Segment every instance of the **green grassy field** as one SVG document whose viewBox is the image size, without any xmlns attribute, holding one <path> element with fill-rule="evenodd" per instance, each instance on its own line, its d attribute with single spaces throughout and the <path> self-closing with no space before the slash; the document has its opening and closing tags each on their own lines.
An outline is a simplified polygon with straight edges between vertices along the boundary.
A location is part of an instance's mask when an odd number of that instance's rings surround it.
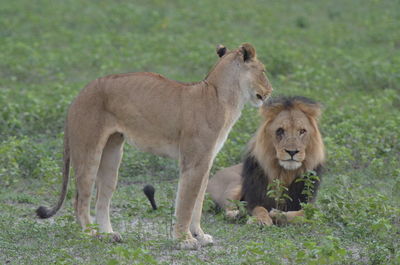
<svg viewBox="0 0 400 265">
<path fill-rule="evenodd" d="M 79 0 L 57 1 L 22 1 L 0 1 L 0 264 L 310 264 L 400 264 L 400 2 L 396 0 L 280 1 L 209 1 L 160 1 L 87 1 Z M 184 81 L 200 81 L 216 61 L 215 46 L 220 43 L 234 49 L 244 42 L 250 42 L 257 48 L 258 56 L 265 64 L 276 95 L 301 95 L 310 97 L 323 103 L 324 109 L 321 125 L 328 156 L 327 169 L 315 208 L 310 209 L 314 214 L 302 224 L 279 227 L 262 227 L 227 221 L 221 213 L 216 213 L 210 199 L 206 200 L 202 227 L 216 239 L 215 245 L 195 251 L 176 251 L 171 236 L 172 213 L 178 173 L 177 162 L 145 154 L 126 145 L 118 187 L 112 202 L 112 219 L 114 230 L 121 232 L 124 242 L 119 244 L 88 237 L 80 232 L 72 210 L 72 199 L 75 188 L 72 181 L 64 207 L 55 217 L 48 220 L 38 220 L 33 213 L 37 206 L 53 204 L 60 193 L 63 125 L 68 105 L 86 83 L 100 76 L 113 73 L 140 71 L 158 72 L 172 79 Z M 212 172 L 240 161 L 244 146 L 259 125 L 257 109 L 246 107 L 214 164 Z M 158 211 L 152 212 L 140 188 L 150 182 L 157 187 L 156 197 L 160 206 Z"/>
</svg>

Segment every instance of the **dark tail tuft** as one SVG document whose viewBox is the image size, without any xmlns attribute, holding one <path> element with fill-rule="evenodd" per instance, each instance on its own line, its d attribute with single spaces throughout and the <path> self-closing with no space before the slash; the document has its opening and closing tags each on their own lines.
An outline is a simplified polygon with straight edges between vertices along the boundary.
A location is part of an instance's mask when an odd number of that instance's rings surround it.
<svg viewBox="0 0 400 265">
<path fill-rule="evenodd" d="M 43 206 L 41 206 L 37 208 L 36 213 L 38 217 L 43 219 L 51 217 L 53 214 L 52 215 L 51 210 Z"/>
<path fill-rule="evenodd" d="M 150 202 L 153 209 L 154 210 L 158 209 L 154 199 L 155 189 L 152 185 L 146 185 L 143 189 L 143 191 L 146 196 Z"/>
</svg>

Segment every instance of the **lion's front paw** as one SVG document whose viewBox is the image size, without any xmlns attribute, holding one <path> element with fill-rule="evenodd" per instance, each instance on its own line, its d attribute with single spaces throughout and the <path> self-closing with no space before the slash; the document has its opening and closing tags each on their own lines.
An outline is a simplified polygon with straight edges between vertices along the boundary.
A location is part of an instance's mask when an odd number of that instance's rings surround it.
<svg viewBox="0 0 400 265">
<path fill-rule="evenodd" d="M 287 219 L 287 213 L 285 212 L 279 211 L 281 210 L 272 209 L 269 213 L 269 215 L 273 220 L 274 223 L 278 225 L 282 225 L 287 224 L 288 220 Z"/>
<path fill-rule="evenodd" d="M 209 234 L 205 234 L 203 233 L 202 235 L 198 235 L 194 237 L 197 239 L 201 246 L 213 245 L 214 241 L 213 243 L 213 237 L 210 235 Z"/>
<path fill-rule="evenodd" d="M 282 212 L 276 209 L 271 209 L 273 210 L 269 211 L 269 215 L 271 218 L 275 218 L 282 213 Z"/>
<path fill-rule="evenodd" d="M 195 250 L 199 249 L 200 245 L 199 241 L 196 239 L 194 238 L 191 238 L 183 240 L 178 243 L 177 248 L 183 250 Z"/>
<path fill-rule="evenodd" d="M 257 218 L 257 223 L 261 225 L 270 226 L 274 225 L 273 224 L 273 222 L 271 218 L 270 217 L 267 217 L 263 218 Z"/>
<path fill-rule="evenodd" d="M 268 216 L 269 217 L 250 217 L 247 222 L 247 224 L 257 224 L 265 226 L 272 226 L 273 224 L 273 223 L 272 219 Z"/>
</svg>

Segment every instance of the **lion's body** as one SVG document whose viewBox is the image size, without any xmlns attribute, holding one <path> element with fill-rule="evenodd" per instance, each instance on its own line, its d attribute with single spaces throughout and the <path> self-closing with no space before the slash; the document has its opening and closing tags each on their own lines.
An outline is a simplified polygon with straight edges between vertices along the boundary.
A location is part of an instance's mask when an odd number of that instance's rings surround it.
<svg viewBox="0 0 400 265">
<path fill-rule="evenodd" d="M 240 49 L 226 53 L 226 48 L 222 53 L 220 47 L 217 51 L 221 58 L 204 81 L 196 83 L 182 83 L 170 80 L 160 75 L 152 73 L 136 73 L 112 75 L 97 79 L 85 87 L 70 106 L 67 119 L 65 136 L 66 142 L 65 169 L 69 167 L 67 159 L 71 159 L 72 165 L 75 170 L 77 190 L 75 206 L 76 217 L 84 230 L 91 224 L 89 212 L 91 191 L 95 183 L 97 188 L 96 211 L 96 221 L 102 233 L 113 233 L 109 217 L 109 205 L 116 186 L 119 166 L 122 156 L 123 144 L 125 140 L 144 151 L 176 159 L 180 162 L 180 179 L 176 203 L 176 215 L 177 221 L 174 228 L 174 237 L 184 239 L 183 247 L 196 247 L 197 243 L 207 244 L 212 242 L 211 236 L 205 234 L 200 227 L 201 209 L 209 171 L 214 158 L 222 146 L 231 128 L 240 115 L 243 106 L 248 100 L 257 105 L 270 95 L 272 89 L 263 72 L 263 65 L 256 59 L 254 47 L 245 43 Z M 37 210 L 40 217 L 48 217 L 55 213 L 61 206 L 66 194 L 62 194 L 59 203 L 51 212 L 42 207 Z M 64 171 L 64 181 L 69 175 Z"/>
<path fill-rule="evenodd" d="M 311 190 L 312 194 L 310 198 L 303 192 L 305 188 L 303 181 L 295 181 L 309 171 L 314 171 L 320 178 L 324 154 L 324 147 L 317 123 L 320 112 L 320 108 L 318 104 L 305 98 L 296 97 L 292 98 L 281 98 L 270 102 L 261 109 L 264 117 L 262 124 L 249 144 L 248 150 L 243 163 L 218 171 L 209 182 L 207 190 L 215 202 L 226 211 L 227 215 L 233 217 L 237 212 L 231 205 L 230 200 L 241 200 L 246 201 L 249 212 L 257 218 L 261 224 L 272 225 L 272 218 L 277 214 L 271 209 L 276 208 L 276 200 L 267 196 L 267 186 L 277 179 L 288 189 L 288 194 L 291 200 L 287 199 L 285 204 L 286 216 L 289 221 L 295 216 L 302 215 L 300 203 L 313 201 L 317 192 L 319 181 L 314 181 Z"/>
</svg>

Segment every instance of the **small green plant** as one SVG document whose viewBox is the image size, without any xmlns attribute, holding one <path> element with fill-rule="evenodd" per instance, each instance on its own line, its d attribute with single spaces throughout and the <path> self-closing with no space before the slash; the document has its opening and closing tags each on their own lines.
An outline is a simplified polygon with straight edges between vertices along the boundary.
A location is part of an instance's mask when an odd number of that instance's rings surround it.
<svg viewBox="0 0 400 265">
<path fill-rule="evenodd" d="M 241 264 L 247 264 L 245 265 L 256 264 L 277 264 L 275 260 L 271 260 L 271 255 L 269 255 L 267 250 L 265 248 L 262 243 L 250 242 L 243 246 L 239 252 L 239 253 L 242 258 Z"/>
<path fill-rule="evenodd" d="M 340 244 L 340 239 L 332 236 L 326 236 L 320 245 L 313 241 L 309 241 L 304 243 L 304 249 L 297 252 L 296 259 L 296 264 L 308 264 L 312 265 L 333 264 L 343 264 L 343 260 L 344 260 L 347 252 Z"/>
<path fill-rule="evenodd" d="M 149 254 L 149 251 L 142 248 L 130 249 L 126 248 L 122 246 L 118 246 L 109 251 L 109 254 L 113 256 L 113 258 L 109 260 L 108 260 L 107 264 L 110 265 L 126 264 L 147 265 L 154 264 L 158 264 L 157 260 L 155 260 L 153 256 Z"/>
<path fill-rule="evenodd" d="M 302 194 L 306 195 L 308 199 L 308 201 L 313 197 L 314 191 L 314 186 L 317 181 L 320 181 L 320 179 L 317 175 L 315 171 L 308 171 L 301 177 L 295 180 L 296 183 L 300 182 L 304 182 L 304 188 L 302 192 Z"/>
<path fill-rule="evenodd" d="M 238 213 L 235 218 L 236 222 L 242 224 L 246 223 L 248 221 L 249 217 L 247 207 L 247 202 L 238 200 L 229 200 L 231 209 L 237 210 L 238 212 Z"/>
<path fill-rule="evenodd" d="M 322 217 L 321 218 L 322 213 L 320 211 L 314 204 L 306 203 L 301 203 L 301 208 L 303 209 L 305 218 L 309 221 L 312 219 L 317 219 L 315 220 L 320 221 Z"/>
<path fill-rule="evenodd" d="M 309 24 L 306 18 L 304 17 L 298 17 L 297 19 L 296 17 L 295 23 L 298 28 L 302 28 L 303 29 L 309 27 Z"/>
<path fill-rule="evenodd" d="M 287 187 L 283 185 L 282 181 L 279 179 L 275 179 L 271 182 L 273 183 L 268 184 L 267 191 L 267 196 L 274 199 L 275 201 L 275 208 L 278 210 L 282 211 L 286 210 L 286 201 L 288 200 L 292 200 L 288 194 L 288 189 Z"/>
</svg>

